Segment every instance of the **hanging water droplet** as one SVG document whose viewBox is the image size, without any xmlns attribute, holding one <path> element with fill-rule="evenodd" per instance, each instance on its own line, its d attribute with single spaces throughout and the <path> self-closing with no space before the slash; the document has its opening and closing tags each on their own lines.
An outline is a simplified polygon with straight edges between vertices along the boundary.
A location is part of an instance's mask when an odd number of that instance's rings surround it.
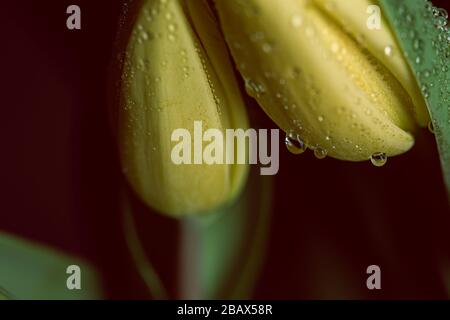
<svg viewBox="0 0 450 320">
<path fill-rule="evenodd" d="M 377 152 L 377 153 L 372 154 L 370 158 L 372 164 L 377 167 L 380 167 L 385 165 L 387 161 L 387 157 L 386 153 L 381 152 Z"/>
<path fill-rule="evenodd" d="M 296 154 L 297 155 L 302 153 L 305 152 L 305 151 L 307 147 L 305 143 L 296 132 L 291 131 L 290 133 L 286 135 L 285 142 L 285 144 L 287 148 L 292 154 Z"/>
<path fill-rule="evenodd" d="M 429 133 L 430 131 L 433 135 L 435 133 L 434 126 L 434 125 L 432 121 L 429 121 L 428 123 L 428 127 Z"/>
<path fill-rule="evenodd" d="M 439 8 L 438 11 L 439 16 L 444 17 L 442 18 L 448 19 L 448 15 L 447 11 L 443 8 Z"/>
<path fill-rule="evenodd" d="M 326 152 L 328 151 L 319 147 L 318 147 L 314 149 L 314 154 L 317 159 L 322 159 L 326 158 L 328 152 Z"/>
</svg>

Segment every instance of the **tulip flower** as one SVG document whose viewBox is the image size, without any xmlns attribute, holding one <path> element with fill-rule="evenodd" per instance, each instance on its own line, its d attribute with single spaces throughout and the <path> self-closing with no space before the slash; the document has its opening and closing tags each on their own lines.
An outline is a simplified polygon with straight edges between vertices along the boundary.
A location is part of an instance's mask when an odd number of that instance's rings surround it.
<svg viewBox="0 0 450 320">
<path fill-rule="evenodd" d="M 151 207 L 172 216 L 206 212 L 234 198 L 246 180 L 248 168 L 242 164 L 178 164 L 170 159 L 174 145 L 173 134 L 177 129 L 185 129 L 191 132 L 190 144 L 194 146 L 194 124 L 200 120 L 205 128 L 213 128 L 223 132 L 228 128 L 248 128 L 248 119 L 229 56 L 215 19 L 205 1 L 175 1 L 144 1 L 140 7 L 124 52 L 123 69 L 119 86 L 120 100 L 116 120 L 121 161 L 124 173 L 136 193 Z"/>
<path fill-rule="evenodd" d="M 414 131 L 420 126 L 426 126 L 429 121 L 428 113 L 420 90 L 387 23 L 383 21 L 380 31 L 367 28 L 367 8 L 375 2 L 367 0 L 348 1 L 296 0 L 273 1 L 269 0 L 215 0 L 216 5 L 226 39 L 236 64 L 244 78 L 248 93 L 254 97 L 270 117 L 288 134 L 287 139 L 288 146 L 293 145 L 294 152 L 301 153 L 308 145 L 320 159 L 327 155 L 341 160 L 356 161 L 371 160 L 376 165 L 383 165 L 387 156 L 394 156 L 408 151 L 414 144 Z"/>
<path fill-rule="evenodd" d="M 146 0 L 141 3 L 126 42 L 119 87 L 120 101 L 116 119 L 121 160 L 124 173 L 136 193 L 151 207 L 173 216 L 209 211 L 234 198 L 246 181 L 247 169 L 245 165 L 226 163 L 206 163 L 186 164 L 172 158 L 174 133 L 179 127 L 188 130 L 189 145 L 204 146 L 196 137 L 196 123 L 218 130 L 221 136 L 230 128 L 248 129 L 248 120 L 229 52 L 244 81 L 246 92 L 253 97 L 267 114 L 286 134 L 285 144 L 292 153 L 299 154 L 310 148 L 320 160 L 327 156 L 346 161 L 370 161 L 376 166 L 383 166 L 389 157 L 402 154 L 412 148 L 419 128 L 431 124 L 426 102 L 430 93 L 419 85 L 405 54 L 388 22 L 374 0 L 285 0 L 281 1 L 265 0 L 173 0 L 162 1 Z M 195 150 L 194 160 L 203 151 Z M 183 149 L 183 157 L 191 158 Z"/>
</svg>

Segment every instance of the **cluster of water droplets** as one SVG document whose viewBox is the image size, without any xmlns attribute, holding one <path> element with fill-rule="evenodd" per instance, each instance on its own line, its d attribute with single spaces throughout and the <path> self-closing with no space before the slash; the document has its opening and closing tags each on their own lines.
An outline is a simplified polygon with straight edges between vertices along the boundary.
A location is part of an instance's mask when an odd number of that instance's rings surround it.
<svg viewBox="0 0 450 320">
<path fill-rule="evenodd" d="M 298 155 L 304 153 L 308 148 L 307 143 L 301 138 L 299 134 L 292 130 L 286 133 L 285 144 L 288 150 L 293 154 Z M 388 158 L 386 153 L 382 152 L 377 152 L 372 154 L 370 158 L 371 163 L 375 166 L 378 167 L 384 166 L 386 163 Z M 326 149 L 316 146 L 317 147 L 309 146 L 313 150 L 314 156 L 318 159 L 323 159 L 327 157 L 328 153 Z"/>
<path fill-rule="evenodd" d="M 301 137 L 296 131 L 292 130 L 286 133 L 285 141 L 286 149 L 293 154 L 298 155 L 303 153 L 309 148 L 313 150 L 314 154 L 317 159 L 323 159 L 327 157 L 328 151 L 325 149 L 318 146 L 314 147 L 315 146 L 309 146 Z"/>
<path fill-rule="evenodd" d="M 400 34 L 401 39 L 410 44 L 408 45 L 405 55 L 414 62 L 413 68 L 416 72 L 420 85 L 423 96 L 429 103 L 437 103 L 439 109 L 447 109 L 447 121 L 450 125 L 450 80 L 448 76 L 450 56 L 450 27 L 448 23 L 448 14 L 446 10 L 442 8 L 435 7 L 431 1 L 424 0 L 423 7 L 422 16 L 416 18 L 420 21 L 415 21 L 415 16 L 409 11 L 408 6 L 402 4 L 398 7 L 394 23 L 403 30 Z M 439 132 L 439 125 L 436 119 L 432 119 L 428 125 L 428 129 L 433 133 Z M 424 42 L 431 37 L 429 35 L 435 35 L 431 41 L 431 51 L 429 44 Z"/>
</svg>

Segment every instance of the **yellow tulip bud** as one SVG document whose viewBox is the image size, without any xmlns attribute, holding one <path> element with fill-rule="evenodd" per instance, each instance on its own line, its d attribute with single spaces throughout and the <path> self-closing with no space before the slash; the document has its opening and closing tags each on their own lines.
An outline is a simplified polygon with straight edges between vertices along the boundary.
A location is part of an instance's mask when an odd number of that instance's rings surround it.
<svg viewBox="0 0 450 320">
<path fill-rule="evenodd" d="M 176 129 L 187 129 L 191 134 L 191 144 L 194 145 L 194 123 L 200 120 L 204 128 L 215 128 L 222 132 L 229 128 L 248 128 L 248 120 L 226 46 L 213 15 L 205 1 L 168 0 L 164 1 L 147 0 L 142 2 L 125 49 L 120 89 L 121 94 L 117 120 L 119 148 L 123 170 L 134 191 L 150 206 L 172 216 L 206 212 L 233 198 L 241 188 L 246 179 L 248 166 L 236 164 L 176 164 L 171 157 L 174 146 L 173 133 Z"/>
<path fill-rule="evenodd" d="M 367 9 L 374 2 L 366 0 L 347 1 L 343 0 L 322 1 L 306 0 L 216 0 L 215 2 L 225 36 L 237 66 L 245 79 L 247 91 L 255 98 L 269 116 L 291 137 L 299 136 L 304 143 L 314 150 L 317 157 L 322 158 L 326 155 L 342 160 L 359 161 L 371 159 L 376 164 L 382 164 L 386 157 L 400 154 L 413 147 L 414 139 L 411 133 L 418 124 L 427 125 L 428 115 L 421 94 L 394 37 L 385 21 L 380 30 L 371 30 L 366 27 Z"/>
</svg>

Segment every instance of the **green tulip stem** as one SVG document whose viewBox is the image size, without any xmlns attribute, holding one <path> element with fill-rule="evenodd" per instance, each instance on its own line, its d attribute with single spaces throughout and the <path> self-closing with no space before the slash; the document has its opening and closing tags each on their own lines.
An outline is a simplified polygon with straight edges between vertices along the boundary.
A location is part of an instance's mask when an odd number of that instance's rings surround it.
<svg viewBox="0 0 450 320">
<path fill-rule="evenodd" d="M 156 299 L 168 299 L 168 294 L 158 274 L 148 258 L 146 254 L 143 246 L 139 238 L 132 213 L 132 210 L 126 193 L 123 191 L 122 202 L 123 224 L 126 242 L 130 253 L 140 275 L 143 279 L 152 297 Z"/>
</svg>

